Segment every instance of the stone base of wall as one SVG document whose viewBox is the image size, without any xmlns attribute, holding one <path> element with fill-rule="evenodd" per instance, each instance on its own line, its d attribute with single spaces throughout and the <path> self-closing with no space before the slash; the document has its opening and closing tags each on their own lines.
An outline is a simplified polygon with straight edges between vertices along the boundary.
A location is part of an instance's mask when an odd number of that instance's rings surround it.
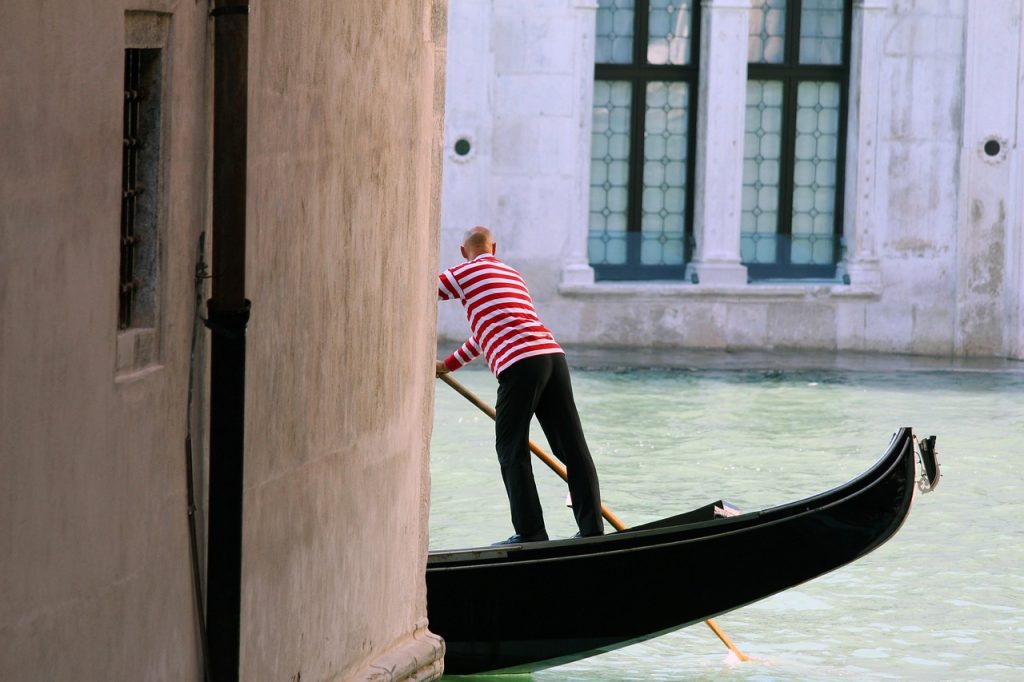
<svg viewBox="0 0 1024 682">
<path fill-rule="evenodd" d="M 426 682 L 440 678 L 443 673 L 443 659 L 445 648 L 442 638 L 430 632 L 425 619 L 418 622 L 415 631 L 404 639 L 397 642 L 386 652 L 366 665 L 354 675 L 343 679 L 361 682 Z"/>
</svg>

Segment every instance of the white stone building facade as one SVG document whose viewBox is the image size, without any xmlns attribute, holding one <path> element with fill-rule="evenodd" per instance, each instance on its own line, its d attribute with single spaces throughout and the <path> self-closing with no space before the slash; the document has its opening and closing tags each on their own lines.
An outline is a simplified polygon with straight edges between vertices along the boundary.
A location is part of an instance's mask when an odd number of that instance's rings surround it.
<svg viewBox="0 0 1024 682">
<path fill-rule="evenodd" d="M 1024 131 L 1022 4 L 1019 0 L 616 0 L 452 0 L 450 7 L 441 252 L 441 264 L 455 263 L 463 230 L 478 223 L 495 229 L 501 256 L 525 273 L 542 317 L 562 341 L 579 344 L 726 349 L 802 349 L 1024 359 L 1024 175 L 1017 143 Z M 468 332 L 460 309 L 441 307 L 438 333 L 455 341 Z"/>
</svg>

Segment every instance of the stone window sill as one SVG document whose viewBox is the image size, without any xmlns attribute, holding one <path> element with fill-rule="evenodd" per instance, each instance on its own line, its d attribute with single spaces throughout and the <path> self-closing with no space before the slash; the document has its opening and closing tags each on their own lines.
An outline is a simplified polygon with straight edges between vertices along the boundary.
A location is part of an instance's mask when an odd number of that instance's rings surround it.
<svg viewBox="0 0 1024 682">
<path fill-rule="evenodd" d="M 117 339 L 115 381 L 119 383 L 136 379 L 146 375 L 159 368 L 159 341 L 156 330 L 152 328 L 134 328 L 118 332 Z"/>
<path fill-rule="evenodd" d="M 739 301 L 760 300 L 788 300 L 804 298 L 865 299 L 880 299 L 882 287 L 869 285 L 848 285 L 833 281 L 821 281 L 795 280 L 783 281 L 758 282 L 740 286 L 712 286 L 672 281 L 617 282 L 599 282 L 591 284 L 561 284 L 558 291 L 562 296 L 579 297 L 652 298 L 715 298 Z"/>
</svg>

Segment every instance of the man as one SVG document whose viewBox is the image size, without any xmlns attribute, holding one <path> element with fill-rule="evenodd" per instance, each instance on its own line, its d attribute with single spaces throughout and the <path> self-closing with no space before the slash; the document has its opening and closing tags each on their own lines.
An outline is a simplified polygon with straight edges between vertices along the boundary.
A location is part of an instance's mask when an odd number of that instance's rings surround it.
<svg viewBox="0 0 1024 682">
<path fill-rule="evenodd" d="M 564 352 L 536 314 L 527 288 L 519 272 L 496 259 L 496 245 L 488 228 L 477 226 L 467 232 L 460 250 L 466 261 L 439 274 L 438 298 L 442 300 L 458 299 L 463 303 L 471 329 L 471 337 L 457 350 L 435 366 L 438 375 L 460 368 L 482 352 L 499 382 L 496 405 L 496 449 L 509 502 L 515 535 L 495 545 L 548 540 L 542 511 L 533 474 L 528 446 L 530 421 L 535 413 L 556 457 L 564 463 L 580 537 L 604 534 L 597 473 L 583 433 L 574 400 Z"/>
</svg>

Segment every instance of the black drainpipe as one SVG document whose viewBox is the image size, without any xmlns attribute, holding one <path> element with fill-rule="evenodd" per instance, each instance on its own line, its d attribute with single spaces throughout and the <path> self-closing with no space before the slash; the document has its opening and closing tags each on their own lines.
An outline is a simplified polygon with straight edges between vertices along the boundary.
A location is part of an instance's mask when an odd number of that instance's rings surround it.
<svg viewBox="0 0 1024 682">
<path fill-rule="evenodd" d="M 245 297 L 248 25 L 248 3 L 235 0 L 216 0 L 211 12 L 214 22 L 214 78 L 212 216 L 212 294 L 208 304 L 208 325 L 212 331 L 211 350 L 211 375 L 209 517 L 207 582 L 207 624 L 212 682 L 238 682 L 239 670 L 242 545 L 246 328 L 251 304 Z"/>
</svg>

